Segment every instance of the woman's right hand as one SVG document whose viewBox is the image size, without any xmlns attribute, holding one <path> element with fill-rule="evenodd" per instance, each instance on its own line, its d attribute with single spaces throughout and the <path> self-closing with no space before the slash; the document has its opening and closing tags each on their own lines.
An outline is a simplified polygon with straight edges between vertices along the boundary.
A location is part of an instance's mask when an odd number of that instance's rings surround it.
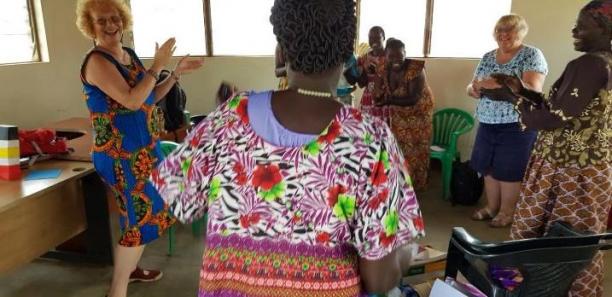
<svg viewBox="0 0 612 297">
<path fill-rule="evenodd" d="M 476 80 L 474 80 L 467 88 L 467 92 L 469 96 L 476 99 L 480 99 L 481 98 L 479 82 Z"/>
<path fill-rule="evenodd" d="M 171 59 L 176 48 L 176 41 L 174 37 L 172 37 L 165 41 L 160 47 L 156 41 L 155 54 L 152 68 L 156 71 L 160 71 L 167 66 Z"/>
</svg>

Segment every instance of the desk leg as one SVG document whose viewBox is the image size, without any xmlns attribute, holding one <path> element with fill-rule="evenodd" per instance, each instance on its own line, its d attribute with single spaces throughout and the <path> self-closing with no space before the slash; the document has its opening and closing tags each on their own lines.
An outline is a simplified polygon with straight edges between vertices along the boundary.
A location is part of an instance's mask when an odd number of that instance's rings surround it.
<svg viewBox="0 0 612 297">
<path fill-rule="evenodd" d="M 43 257 L 70 261 L 87 262 L 113 265 L 113 249 L 112 238 L 110 229 L 108 205 L 105 185 L 96 173 L 91 173 L 82 178 L 82 191 L 84 200 L 85 212 L 87 223 L 87 230 L 82 233 L 85 240 L 83 253 L 59 251 L 53 251 L 46 253 Z"/>
</svg>

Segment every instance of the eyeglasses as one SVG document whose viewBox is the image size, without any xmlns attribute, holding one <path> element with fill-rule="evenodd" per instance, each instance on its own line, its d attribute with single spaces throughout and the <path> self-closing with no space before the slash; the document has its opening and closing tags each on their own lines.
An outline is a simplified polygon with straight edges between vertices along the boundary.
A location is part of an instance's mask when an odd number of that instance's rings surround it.
<svg viewBox="0 0 612 297">
<path fill-rule="evenodd" d="M 495 33 L 511 33 L 516 31 L 514 27 L 510 26 L 506 26 L 508 27 L 499 27 L 495 29 Z"/>
<path fill-rule="evenodd" d="M 117 25 L 122 23 L 122 18 L 119 16 L 115 15 L 108 18 L 100 18 L 95 20 L 95 23 L 98 25 L 103 27 L 106 26 L 109 21 L 114 24 Z"/>
</svg>

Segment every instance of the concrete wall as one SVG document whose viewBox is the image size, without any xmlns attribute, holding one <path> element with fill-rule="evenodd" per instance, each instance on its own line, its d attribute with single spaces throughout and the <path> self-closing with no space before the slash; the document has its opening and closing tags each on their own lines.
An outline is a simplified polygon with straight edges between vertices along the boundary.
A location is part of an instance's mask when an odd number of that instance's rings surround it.
<svg viewBox="0 0 612 297">
<path fill-rule="evenodd" d="M 74 24 L 75 0 L 42 0 L 42 4 L 49 49 L 50 62 L 29 64 L 0 66 L 0 123 L 9 123 L 24 127 L 33 127 L 48 122 L 76 116 L 87 116 L 79 78 L 80 63 L 85 52 L 91 47 L 92 43 L 81 35 Z M 572 47 L 571 30 L 579 8 L 587 2 L 582 0 L 514 0 L 512 10 L 526 18 L 531 28 L 525 42 L 542 49 L 549 63 L 550 74 L 546 82 L 547 89 L 560 74 L 567 61 L 577 56 Z M 191 75 L 183 77 L 182 83 L 188 95 L 188 108 L 193 114 L 210 112 L 214 107 L 214 95 L 219 84 L 223 79 L 234 82 L 243 89 L 268 89 L 276 86 L 276 80 L 273 76 L 273 57 L 215 57 L 206 59 L 206 64 L 203 70 Z M 457 107 L 473 112 L 476 101 L 465 95 L 465 86 L 471 79 L 478 61 L 474 59 L 427 59 L 428 80 L 434 92 L 437 108 L 450 107 Z M 460 147 L 465 158 L 471 149 L 474 132 L 460 140 Z M 469 32 L 466 32 L 465 43 L 470 42 Z"/>
</svg>

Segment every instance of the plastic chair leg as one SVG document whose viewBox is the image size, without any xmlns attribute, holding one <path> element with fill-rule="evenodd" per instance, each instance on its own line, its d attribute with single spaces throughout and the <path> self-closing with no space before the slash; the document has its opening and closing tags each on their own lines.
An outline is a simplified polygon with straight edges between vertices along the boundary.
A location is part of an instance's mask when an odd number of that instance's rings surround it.
<svg viewBox="0 0 612 297">
<path fill-rule="evenodd" d="M 175 226 L 170 226 L 168 230 L 168 250 L 167 255 L 169 256 L 173 256 L 175 237 Z"/>
<path fill-rule="evenodd" d="M 444 200 L 448 200 L 450 195 L 450 186 L 452 174 L 452 161 L 450 160 L 443 160 L 442 163 L 442 187 L 443 185 L 442 197 Z"/>
<path fill-rule="evenodd" d="M 207 218 L 207 214 L 204 214 L 204 216 L 198 220 L 193 222 L 192 225 L 192 232 L 193 236 L 198 237 L 203 235 L 206 231 Z"/>
<path fill-rule="evenodd" d="M 192 232 L 193 236 L 197 237 L 201 235 L 202 233 L 202 220 L 203 220 L 202 218 L 193 222 L 191 226 L 192 228 Z"/>
</svg>

